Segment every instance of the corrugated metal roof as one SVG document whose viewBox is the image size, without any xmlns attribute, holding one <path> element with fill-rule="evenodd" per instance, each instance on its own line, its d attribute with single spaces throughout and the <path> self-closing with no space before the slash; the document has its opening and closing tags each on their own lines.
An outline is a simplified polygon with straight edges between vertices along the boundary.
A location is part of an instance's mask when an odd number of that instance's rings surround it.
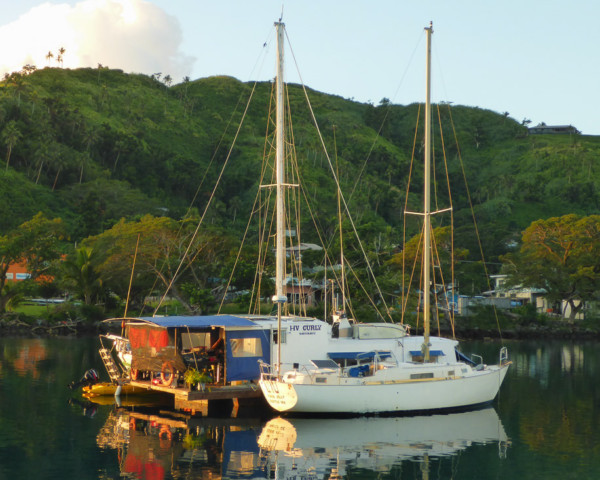
<svg viewBox="0 0 600 480">
<path fill-rule="evenodd" d="M 179 328 L 186 327 L 195 328 L 210 327 L 214 326 L 219 327 L 250 327 L 257 326 L 256 323 L 246 318 L 232 315 L 209 315 L 205 316 L 180 316 L 158 317 L 140 317 L 137 319 L 159 326 L 169 328 Z"/>
</svg>

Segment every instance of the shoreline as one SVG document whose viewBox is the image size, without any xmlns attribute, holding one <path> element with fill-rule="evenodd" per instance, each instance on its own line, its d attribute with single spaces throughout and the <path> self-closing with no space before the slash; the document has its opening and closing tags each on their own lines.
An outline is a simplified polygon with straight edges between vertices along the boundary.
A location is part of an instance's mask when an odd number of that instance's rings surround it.
<svg viewBox="0 0 600 480">
<path fill-rule="evenodd" d="M 550 324 L 514 325 L 500 332 L 498 329 L 473 327 L 462 327 L 458 325 L 455 329 L 456 340 L 524 340 L 537 339 L 560 340 L 600 340 L 600 331 L 593 330 L 587 326 L 576 323 L 571 324 L 566 322 L 554 322 Z M 77 321 L 64 321 L 51 324 L 41 321 L 31 324 L 14 317 L 10 318 L 0 317 L 0 335 L 5 336 L 42 338 L 55 337 L 72 337 L 101 334 L 110 331 L 110 327 L 100 321 L 90 322 L 81 320 Z M 452 337 L 452 330 L 445 325 L 438 333 L 437 329 L 432 329 L 432 336 Z M 420 328 L 410 332 L 414 335 L 423 334 Z"/>
</svg>

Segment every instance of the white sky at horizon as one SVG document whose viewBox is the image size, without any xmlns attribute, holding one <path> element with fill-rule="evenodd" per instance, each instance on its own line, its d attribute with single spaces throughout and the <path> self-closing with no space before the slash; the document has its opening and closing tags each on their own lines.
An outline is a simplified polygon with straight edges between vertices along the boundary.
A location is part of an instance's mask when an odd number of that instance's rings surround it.
<svg viewBox="0 0 600 480">
<path fill-rule="evenodd" d="M 186 75 L 193 79 L 214 75 L 229 75 L 244 81 L 270 79 L 274 73 L 274 23 L 282 13 L 294 56 L 287 52 L 286 80 L 298 83 L 294 58 L 306 85 L 319 91 L 377 104 L 384 96 L 401 105 L 422 101 L 425 45 L 423 28 L 433 21 L 433 102 L 445 101 L 505 112 L 518 121 L 528 118 L 533 123 L 572 124 L 585 134 L 600 135 L 599 51 L 600 31 L 593 22 L 600 17 L 600 3 L 595 0 L 531 0 L 527 1 L 443 0 L 287 0 L 78 0 L 4 0 L 0 14 L 0 75 L 33 62 L 39 69 L 47 65 L 46 52 L 65 47 L 64 68 L 103 65 L 131 72 L 170 74 L 176 84 Z"/>
</svg>

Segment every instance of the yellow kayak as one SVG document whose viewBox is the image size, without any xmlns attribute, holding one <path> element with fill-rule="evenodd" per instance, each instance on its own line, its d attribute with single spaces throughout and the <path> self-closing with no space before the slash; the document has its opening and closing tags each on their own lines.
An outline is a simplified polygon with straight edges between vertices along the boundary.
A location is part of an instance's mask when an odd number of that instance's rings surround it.
<svg viewBox="0 0 600 480">
<path fill-rule="evenodd" d="M 83 387 L 83 395 L 87 397 L 106 396 L 114 396 L 115 393 L 118 386 L 115 384 L 107 382 L 101 382 L 96 384 L 90 385 Z M 152 390 L 144 388 L 133 386 L 129 384 L 122 385 L 121 395 L 142 395 L 152 393 Z"/>
</svg>

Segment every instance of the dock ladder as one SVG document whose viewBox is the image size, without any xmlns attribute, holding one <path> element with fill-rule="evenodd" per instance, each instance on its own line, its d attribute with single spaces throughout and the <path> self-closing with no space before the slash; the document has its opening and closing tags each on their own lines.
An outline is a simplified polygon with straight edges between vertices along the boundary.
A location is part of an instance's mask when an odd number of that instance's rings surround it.
<svg viewBox="0 0 600 480">
<path fill-rule="evenodd" d="M 115 362 L 109 350 L 102 347 L 99 351 L 101 357 L 107 372 L 112 382 L 117 383 L 121 380 L 121 375 Z"/>
</svg>

